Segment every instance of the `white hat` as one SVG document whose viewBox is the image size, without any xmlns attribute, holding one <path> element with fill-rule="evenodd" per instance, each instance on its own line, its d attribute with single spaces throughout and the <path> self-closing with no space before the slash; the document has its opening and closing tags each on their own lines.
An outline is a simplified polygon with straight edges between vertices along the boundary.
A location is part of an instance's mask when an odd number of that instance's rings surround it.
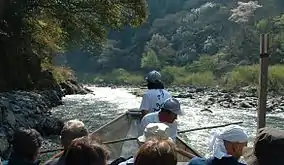
<svg viewBox="0 0 284 165">
<path fill-rule="evenodd" d="M 224 128 L 222 132 L 215 132 L 215 134 L 212 139 L 211 142 L 209 149 L 209 150 L 213 152 L 213 156 L 219 159 L 220 159 L 223 157 L 228 156 L 227 153 L 226 149 L 224 145 L 224 140 L 230 142 L 236 142 L 243 143 L 248 142 L 248 136 L 246 132 L 245 132 L 243 128 L 237 125 L 232 125 Z"/>
<path fill-rule="evenodd" d="M 144 130 L 143 135 L 138 137 L 138 141 L 142 143 L 143 143 L 148 140 L 148 139 L 152 137 L 156 137 L 167 140 L 173 141 L 171 137 L 170 139 L 170 127 L 163 123 L 149 123 Z"/>
</svg>

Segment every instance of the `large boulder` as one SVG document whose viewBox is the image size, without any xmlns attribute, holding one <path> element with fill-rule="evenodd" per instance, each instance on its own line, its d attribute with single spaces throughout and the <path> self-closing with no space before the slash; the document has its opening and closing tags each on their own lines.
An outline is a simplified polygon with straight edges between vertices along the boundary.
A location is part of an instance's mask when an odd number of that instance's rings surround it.
<svg viewBox="0 0 284 165">
<path fill-rule="evenodd" d="M 38 130 L 43 136 L 56 135 L 60 134 L 60 132 L 63 126 L 63 121 L 59 119 L 55 118 L 51 116 L 50 108 L 62 104 L 61 98 L 56 91 L 50 90 L 44 90 L 46 91 L 37 92 L 17 91 L 0 93 L 0 146 L 2 154 L 3 152 L 8 151 L 7 144 L 10 140 L 15 130 L 20 127 L 30 128 L 34 128 Z"/>
<path fill-rule="evenodd" d="M 61 96 L 63 96 L 63 93 L 61 87 L 57 82 L 54 77 L 52 72 L 48 70 L 45 70 L 41 72 L 40 77 L 40 78 L 37 85 L 37 89 L 42 90 L 54 90 Z"/>
<path fill-rule="evenodd" d="M 72 79 L 68 80 L 64 82 L 60 83 L 61 88 L 62 88 L 65 95 L 80 94 L 87 94 L 91 92 L 91 91 L 86 88 L 85 88 L 80 84 L 78 83 L 74 80 L 70 80 Z"/>
</svg>

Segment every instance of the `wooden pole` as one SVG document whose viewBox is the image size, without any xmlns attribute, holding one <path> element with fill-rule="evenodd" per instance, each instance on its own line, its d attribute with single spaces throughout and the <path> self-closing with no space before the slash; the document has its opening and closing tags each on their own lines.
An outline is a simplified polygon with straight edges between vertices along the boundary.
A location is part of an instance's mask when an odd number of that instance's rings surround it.
<svg viewBox="0 0 284 165">
<path fill-rule="evenodd" d="M 265 127 L 266 123 L 266 109 L 267 93 L 267 89 L 268 71 L 268 64 L 269 56 L 268 52 L 269 44 L 268 40 L 269 36 L 268 34 L 261 34 L 260 39 L 260 64 L 259 83 L 259 87 L 258 106 L 258 113 L 257 128 L 259 129 Z"/>
<path fill-rule="evenodd" d="M 195 131 L 207 129 L 211 129 L 216 128 L 225 127 L 231 125 L 235 125 L 244 123 L 241 121 L 240 122 L 236 122 L 220 125 L 211 126 L 205 127 L 195 128 L 187 130 L 178 131 L 178 133 L 183 133 Z"/>
</svg>

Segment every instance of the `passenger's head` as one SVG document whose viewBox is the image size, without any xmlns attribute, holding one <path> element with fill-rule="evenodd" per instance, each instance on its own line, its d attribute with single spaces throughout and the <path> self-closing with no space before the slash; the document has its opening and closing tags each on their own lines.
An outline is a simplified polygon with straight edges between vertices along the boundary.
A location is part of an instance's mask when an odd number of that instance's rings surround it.
<svg viewBox="0 0 284 165">
<path fill-rule="evenodd" d="M 66 165 L 106 165 L 109 154 L 108 151 L 105 147 L 105 146 L 91 138 L 91 137 L 86 136 L 84 137 L 78 138 L 74 140 L 73 140 L 66 153 Z"/>
<path fill-rule="evenodd" d="M 254 144 L 254 148 L 250 154 L 249 154 L 247 162 L 248 165 L 283 165 L 284 163 L 284 131 L 272 128 L 263 128 L 258 131 Z"/>
<path fill-rule="evenodd" d="M 177 154 L 175 149 L 175 145 L 169 140 L 163 140 L 158 138 L 154 138 L 154 137 L 144 143 L 139 149 L 137 154 L 135 158 L 135 165 L 176 165 L 177 163 Z"/>
<path fill-rule="evenodd" d="M 139 144 L 143 144 L 144 143 L 150 139 L 154 137 L 164 140 L 174 141 L 170 138 L 170 127 L 163 123 L 149 123 L 144 130 L 143 135 L 139 136 L 138 139 L 137 138 Z"/>
<path fill-rule="evenodd" d="M 39 154 L 39 150 L 42 144 L 42 138 L 40 134 L 40 133 L 33 129 L 28 129 L 20 128 L 14 133 L 12 143 L 13 152 L 23 159 L 27 161 L 35 161 L 37 158 Z"/>
<path fill-rule="evenodd" d="M 162 118 L 163 122 L 173 123 L 177 118 L 178 115 L 183 115 L 182 111 L 180 107 L 180 104 L 178 100 L 174 98 L 170 98 L 166 100 L 163 105 L 160 112 L 160 117 Z"/>
<path fill-rule="evenodd" d="M 210 149 L 212 152 L 213 150 L 213 156 L 219 159 L 220 159 L 225 156 L 230 155 L 238 159 L 242 156 L 244 147 L 248 146 L 247 145 L 248 140 L 248 136 L 247 134 L 242 127 L 235 125 L 231 125 L 233 126 L 228 126 L 224 128 L 221 132 L 215 134 L 211 142 Z"/>
<path fill-rule="evenodd" d="M 149 72 L 147 76 L 145 78 L 146 82 L 147 80 L 147 85 L 148 89 L 164 89 L 164 84 L 163 84 L 161 79 L 161 75 L 158 71 L 154 70 L 150 72 Z"/>
<path fill-rule="evenodd" d="M 70 120 L 65 123 L 63 128 L 61 132 L 61 143 L 63 146 L 66 150 L 72 141 L 73 140 L 80 137 L 86 136 L 88 135 L 88 131 L 83 122 L 80 121 L 76 119 L 74 120 Z"/>
</svg>

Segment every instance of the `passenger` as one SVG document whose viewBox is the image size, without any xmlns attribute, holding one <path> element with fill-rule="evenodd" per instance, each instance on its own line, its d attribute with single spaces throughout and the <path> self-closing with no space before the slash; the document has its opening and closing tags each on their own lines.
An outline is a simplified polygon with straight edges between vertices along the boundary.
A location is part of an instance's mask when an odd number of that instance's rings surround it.
<svg viewBox="0 0 284 165">
<path fill-rule="evenodd" d="M 141 133 L 149 123 L 163 123 L 167 124 L 170 128 L 170 137 L 175 141 L 177 134 L 177 124 L 176 120 L 178 115 L 182 115 L 182 112 L 180 108 L 180 104 L 178 100 L 174 98 L 170 98 L 166 100 L 162 107 L 160 111 L 156 112 L 150 113 L 144 116 L 141 121 L 140 135 L 143 133 Z"/>
<path fill-rule="evenodd" d="M 88 135 L 88 131 L 83 122 L 80 121 L 76 119 L 74 120 L 70 120 L 65 123 L 63 129 L 62 128 L 60 139 L 61 139 L 61 143 L 64 149 L 63 153 L 59 157 L 53 158 L 45 163 L 45 165 L 65 165 L 65 157 L 68 147 L 74 139 Z"/>
<path fill-rule="evenodd" d="M 245 155 L 246 164 L 250 165 L 283 165 L 284 163 L 284 131 L 271 128 L 263 128 L 259 130 L 255 140 L 253 151 L 248 154 L 247 159 Z"/>
<path fill-rule="evenodd" d="M 101 142 L 96 141 L 90 137 L 86 136 L 84 137 L 78 138 L 74 140 L 73 140 L 66 153 L 65 164 L 68 165 L 105 165 L 107 164 L 107 160 L 109 156 L 109 153 L 105 146 L 100 143 Z"/>
<path fill-rule="evenodd" d="M 152 138 L 144 143 L 139 149 L 135 159 L 134 165 L 176 165 L 177 163 L 177 153 L 175 149 L 175 145 L 172 141 L 163 139 L 162 140 L 158 138 Z"/>
<path fill-rule="evenodd" d="M 144 131 L 143 135 L 139 136 L 137 139 L 139 146 L 143 145 L 145 142 L 152 138 L 156 138 L 162 140 L 166 140 L 173 141 L 172 138 L 169 137 L 170 133 L 170 129 L 166 124 L 160 123 L 151 123 L 147 125 Z M 187 157 L 192 158 L 195 156 L 179 148 L 175 147 L 176 152 L 177 152 Z M 133 165 L 134 163 L 134 159 L 132 156 L 131 158 L 125 161 L 126 162 L 119 163 L 119 165 Z"/>
<path fill-rule="evenodd" d="M 12 144 L 12 148 L 13 150 L 8 161 L 8 165 L 39 165 L 40 161 L 38 160 L 39 152 L 42 142 L 42 138 L 40 134 L 36 130 L 32 129 L 27 129 L 21 128 L 15 132 L 13 136 Z"/>
<path fill-rule="evenodd" d="M 142 135 L 137 138 L 137 142 L 139 145 L 140 146 L 145 143 L 145 142 L 151 138 L 156 137 L 158 137 L 159 139 L 172 140 L 169 136 L 170 134 L 169 130 L 170 131 L 168 126 L 162 123 L 149 123 L 144 130 L 143 135 Z M 134 163 L 134 158 L 132 157 L 126 161 L 119 164 L 120 165 L 133 165 Z"/>
<path fill-rule="evenodd" d="M 149 73 L 148 74 L 145 78 L 147 82 L 148 91 L 143 95 L 142 101 L 139 109 L 142 111 L 143 116 L 148 113 L 155 112 L 160 110 L 165 100 L 171 97 L 171 94 L 167 91 L 164 88 L 164 86 L 161 80 L 161 74 L 157 71 L 154 70 Z"/>
<path fill-rule="evenodd" d="M 229 126 L 224 129 L 221 133 L 216 133 L 213 138 L 213 139 L 209 148 L 213 153 L 213 157 L 209 158 L 210 159 L 200 158 L 196 157 L 191 160 L 188 165 L 246 165 L 237 161 L 242 156 L 244 147 L 247 145 L 248 140 L 248 136 L 245 132 L 242 127 L 234 125 L 233 126 Z"/>
</svg>

